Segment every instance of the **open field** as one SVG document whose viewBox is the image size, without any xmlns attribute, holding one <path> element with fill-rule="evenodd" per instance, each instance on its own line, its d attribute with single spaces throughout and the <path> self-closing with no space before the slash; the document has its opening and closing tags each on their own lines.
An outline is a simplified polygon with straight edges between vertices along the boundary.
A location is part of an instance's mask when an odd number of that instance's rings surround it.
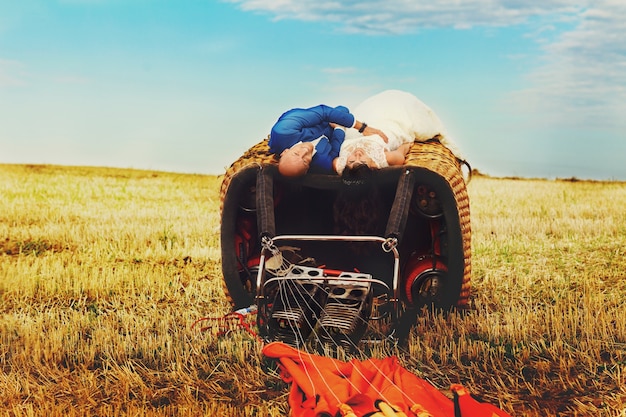
<svg viewBox="0 0 626 417">
<path fill-rule="evenodd" d="M 197 319 L 208 316 L 219 317 L 230 311 L 222 291 L 219 240 L 219 177 L 103 168 L 0 165 L 0 416 L 200 416 L 287 416 L 287 387 L 274 372 L 264 372 L 257 342 L 245 332 L 235 331 L 223 336 L 191 326 Z M 473 239 L 473 268 L 471 306 L 469 312 L 420 318 L 406 351 L 395 351 L 407 368 L 444 391 L 452 383 L 461 382 L 475 394 L 517 416 L 626 416 L 626 220 L 626 183 L 500 179 L 477 176 L 469 185 Z"/>
</svg>

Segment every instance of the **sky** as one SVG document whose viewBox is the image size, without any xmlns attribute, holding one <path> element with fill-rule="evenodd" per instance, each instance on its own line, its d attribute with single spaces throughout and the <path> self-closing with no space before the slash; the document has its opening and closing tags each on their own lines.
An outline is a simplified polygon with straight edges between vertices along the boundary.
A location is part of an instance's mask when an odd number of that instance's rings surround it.
<svg viewBox="0 0 626 417">
<path fill-rule="evenodd" d="M 0 0 L 0 163 L 50 164 L 117 167 L 219 175 L 247 149 L 267 136 L 276 119 L 287 109 L 325 104 L 353 107 L 369 96 L 387 89 L 401 89 L 416 95 L 436 112 L 472 167 L 492 176 L 626 180 L 626 2 L 622 0 L 436 0 L 430 1 L 386 0 Z"/>
</svg>

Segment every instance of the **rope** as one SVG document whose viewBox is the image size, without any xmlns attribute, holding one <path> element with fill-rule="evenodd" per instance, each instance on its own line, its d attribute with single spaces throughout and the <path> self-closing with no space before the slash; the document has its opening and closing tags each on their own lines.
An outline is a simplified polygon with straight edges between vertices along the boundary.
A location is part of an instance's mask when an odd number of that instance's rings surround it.
<svg viewBox="0 0 626 417">
<path fill-rule="evenodd" d="M 204 332 L 218 327 L 217 336 L 223 336 L 229 334 L 233 329 L 227 324 L 234 321 L 237 329 L 243 330 L 260 342 L 263 343 L 262 339 L 252 327 L 254 325 L 246 321 L 246 317 L 255 316 L 257 312 L 255 304 L 253 306 L 228 313 L 221 317 L 206 317 L 196 320 L 191 326 L 192 329 L 201 322 L 206 321 L 213 323 L 213 325 L 208 325 L 200 328 L 200 331 Z"/>
</svg>

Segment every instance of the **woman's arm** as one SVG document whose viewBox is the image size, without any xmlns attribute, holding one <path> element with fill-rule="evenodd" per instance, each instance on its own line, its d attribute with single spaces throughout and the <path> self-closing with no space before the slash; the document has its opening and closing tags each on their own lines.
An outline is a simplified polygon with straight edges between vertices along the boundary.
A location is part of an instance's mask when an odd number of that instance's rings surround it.
<svg viewBox="0 0 626 417">
<path fill-rule="evenodd" d="M 385 151 L 386 160 L 389 166 L 398 165 L 404 165 L 406 155 L 410 149 L 412 143 L 405 143 L 395 150 L 391 151 Z"/>
</svg>

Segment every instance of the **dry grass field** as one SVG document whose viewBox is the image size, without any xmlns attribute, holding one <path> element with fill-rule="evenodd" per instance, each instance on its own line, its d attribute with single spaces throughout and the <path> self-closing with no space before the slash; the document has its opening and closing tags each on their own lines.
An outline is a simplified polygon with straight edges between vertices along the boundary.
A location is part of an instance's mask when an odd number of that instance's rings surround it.
<svg viewBox="0 0 626 417">
<path fill-rule="evenodd" d="M 222 291 L 219 240 L 219 177 L 104 168 L 12 165 L 0 166 L 0 416 L 287 416 L 287 387 L 274 372 L 264 370 L 257 341 L 242 330 L 221 335 L 192 326 L 199 317 L 220 317 L 230 310 Z M 476 394 L 516 416 L 626 416 L 626 196 L 626 183 L 500 179 L 478 176 L 469 183 L 473 236 L 473 286 L 469 311 L 445 316 L 426 314 L 419 319 L 406 350 L 395 351 L 407 369 L 428 380 L 445 392 L 450 383 L 460 382 Z"/>
</svg>

